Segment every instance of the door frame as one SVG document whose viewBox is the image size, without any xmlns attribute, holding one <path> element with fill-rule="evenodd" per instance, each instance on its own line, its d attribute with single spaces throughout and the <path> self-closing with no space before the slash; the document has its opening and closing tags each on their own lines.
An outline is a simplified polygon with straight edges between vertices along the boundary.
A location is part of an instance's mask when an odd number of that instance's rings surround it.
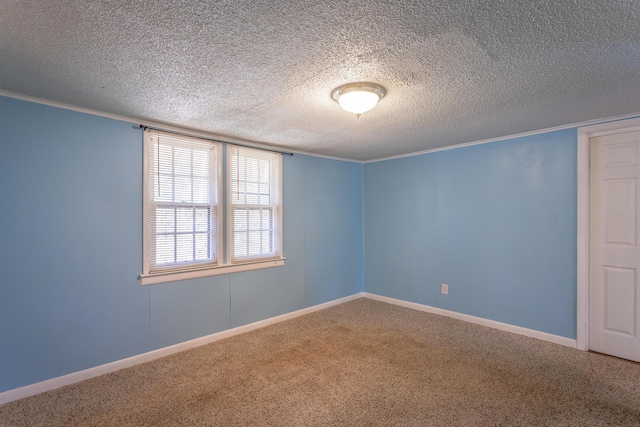
<svg viewBox="0 0 640 427">
<path fill-rule="evenodd" d="M 576 347 L 581 350 L 589 350 L 589 302 L 590 268 L 589 261 L 590 257 L 589 246 L 590 210 L 590 146 L 589 139 L 593 137 L 626 132 L 640 130 L 640 116 L 639 118 L 625 119 L 588 126 L 578 127 L 577 134 L 577 300 Z"/>
</svg>

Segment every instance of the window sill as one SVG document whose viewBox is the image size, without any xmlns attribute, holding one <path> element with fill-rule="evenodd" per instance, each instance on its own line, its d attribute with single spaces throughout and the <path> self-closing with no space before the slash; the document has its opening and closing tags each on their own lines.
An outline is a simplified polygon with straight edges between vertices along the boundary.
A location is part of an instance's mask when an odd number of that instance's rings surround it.
<svg viewBox="0 0 640 427">
<path fill-rule="evenodd" d="M 160 273 L 140 275 L 140 285 L 149 285 L 181 280 L 185 280 L 204 277 L 225 274 L 284 266 L 286 257 L 278 259 L 273 259 L 265 261 L 260 261 L 240 264 L 226 265 L 199 270 Z"/>
</svg>

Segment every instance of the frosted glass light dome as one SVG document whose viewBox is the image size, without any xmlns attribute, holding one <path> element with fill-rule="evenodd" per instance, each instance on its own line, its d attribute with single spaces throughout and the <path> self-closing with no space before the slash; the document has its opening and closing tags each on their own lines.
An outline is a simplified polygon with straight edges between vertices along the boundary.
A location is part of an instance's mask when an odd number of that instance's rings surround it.
<svg viewBox="0 0 640 427">
<path fill-rule="evenodd" d="M 386 91 L 382 86 L 372 83 L 350 83 L 336 88 L 332 93 L 332 98 L 345 110 L 354 114 L 359 118 L 361 114 L 370 110 L 375 107 L 380 99 L 384 96 Z"/>
</svg>

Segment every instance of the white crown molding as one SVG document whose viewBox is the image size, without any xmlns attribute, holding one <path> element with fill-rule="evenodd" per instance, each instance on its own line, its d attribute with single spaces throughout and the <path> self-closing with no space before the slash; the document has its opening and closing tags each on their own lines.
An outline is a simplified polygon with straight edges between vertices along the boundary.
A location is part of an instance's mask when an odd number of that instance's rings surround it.
<svg viewBox="0 0 640 427">
<path fill-rule="evenodd" d="M 395 156 L 391 156 L 364 161 L 364 164 L 372 163 L 417 156 L 443 151 L 452 150 L 471 146 L 484 144 L 518 138 L 530 136 L 563 130 L 587 126 L 598 125 L 640 117 L 640 112 L 630 114 L 621 116 L 615 116 L 570 124 L 533 131 L 482 140 L 436 148 L 415 152 Z"/>
<path fill-rule="evenodd" d="M 21 94 L 0 90 L 0 96 L 54 107 L 68 110 L 107 118 L 155 128 L 159 128 L 163 130 L 184 133 L 197 137 L 214 139 L 220 142 L 233 144 L 235 143 L 259 149 L 283 151 L 289 153 L 316 157 L 345 162 L 362 164 L 363 162 L 359 160 L 324 155 L 293 149 L 287 147 L 252 141 L 211 133 L 187 127 L 181 127 L 165 123 L 133 118 L 101 111 L 72 105 Z"/>
<path fill-rule="evenodd" d="M 177 132 L 187 132 L 195 136 L 217 139 L 223 142 L 243 144 L 251 147 L 284 151 L 296 154 L 352 163 L 365 164 L 416 156 L 494 142 L 546 133 L 561 130 L 600 124 L 633 118 L 640 117 L 640 112 L 619 116 L 615 116 L 570 124 L 528 132 L 487 139 L 413 152 L 401 155 L 391 156 L 363 161 L 359 160 L 325 155 L 274 145 L 235 138 L 202 131 L 190 128 L 184 128 L 164 123 L 138 119 L 99 111 L 21 94 L 0 90 L 0 96 L 46 105 L 83 113 L 109 118 L 120 121 L 135 123 L 150 127 L 156 127 Z"/>
</svg>

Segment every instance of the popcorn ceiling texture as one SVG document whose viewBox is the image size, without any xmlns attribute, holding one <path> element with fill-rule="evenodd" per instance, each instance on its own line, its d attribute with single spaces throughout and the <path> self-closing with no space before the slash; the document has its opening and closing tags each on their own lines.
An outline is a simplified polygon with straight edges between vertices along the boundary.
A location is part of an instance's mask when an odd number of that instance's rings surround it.
<svg viewBox="0 0 640 427">
<path fill-rule="evenodd" d="M 640 1 L 556 0 L 473 1 L 451 0 L 356 1 L 278 0 L 224 1 L 166 0 L 129 2 L 70 0 L 0 0 L 0 90 L 36 97 L 138 119 L 150 120 L 292 149 L 359 160 L 379 158 L 640 111 Z M 375 109 L 357 119 L 339 108 L 329 95 L 334 87 L 360 79 L 385 85 L 388 94 Z"/>
</svg>

